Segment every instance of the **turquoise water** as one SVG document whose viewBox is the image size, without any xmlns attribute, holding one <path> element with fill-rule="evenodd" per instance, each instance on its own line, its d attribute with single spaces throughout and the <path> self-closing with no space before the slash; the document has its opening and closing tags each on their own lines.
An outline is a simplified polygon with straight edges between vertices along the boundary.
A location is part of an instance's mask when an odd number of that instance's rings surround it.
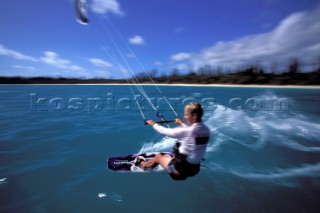
<svg viewBox="0 0 320 213">
<path fill-rule="evenodd" d="M 153 212 L 318 212 L 320 208 L 320 142 L 319 138 L 320 126 L 320 89 L 299 89 L 204 87 L 189 87 L 161 86 L 162 95 L 152 86 L 146 86 L 145 89 L 159 111 L 169 119 L 176 118 L 162 98 L 165 95 L 181 117 L 183 105 L 193 100 L 201 102 L 205 109 L 204 122 L 210 127 L 212 135 L 204 163 L 209 168 L 203 168 L 197 176 L 181 182 L 174 182 L 165 172 L 159 173 L 138 174 L 110 172 L 106 168 L 107 157 L 147 151 L 170 151 L 174 141 L 156 134 L 150 126 L 145 126 L 141 115 L 133 100 L 133 96 L 128 86 L 71 85 L 39 86 L 32 85 L 18 86 L 1 85 L 0 90 L 0 212 L 139 212 L 147 210 Z M 156 119 L 151 107 L 141 98 L 144 114 L 147 118 Z"/>
</svg>

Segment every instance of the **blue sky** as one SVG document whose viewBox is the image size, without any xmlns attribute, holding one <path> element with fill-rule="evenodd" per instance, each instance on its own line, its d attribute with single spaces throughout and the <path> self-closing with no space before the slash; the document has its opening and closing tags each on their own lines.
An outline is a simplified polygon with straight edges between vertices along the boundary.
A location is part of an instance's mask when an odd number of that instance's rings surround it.
<svg viewBox="0 0 320 213">
<path fill-rule="evenodd" d="M 82 25 L 77 22 L 73 0 L 12 0 L 0 2 L 0 76 L 11 76 L 15 75 L 26 76 L 78 77 L 85 78 L 99 77 L 110 78 L 122 78 L 127 73 L 137 73 L 147 70 L 157 69 L 159 73 L 169 73 L 172 69 L 177 68 L 184 72 L 190 68 L 196 69 L 205 65 L 226 71 L 258 63 L 264 65 L 266 70 L 279 69 L 288 65 L 290 58 L 299 57 L 305 65 L 305 70 L 314 68 L 320 57 L 320 5 L 318 0 L 157 0 L 87 0 L 89 7 L 88 11 L 89 25 Z"/>
</svg>

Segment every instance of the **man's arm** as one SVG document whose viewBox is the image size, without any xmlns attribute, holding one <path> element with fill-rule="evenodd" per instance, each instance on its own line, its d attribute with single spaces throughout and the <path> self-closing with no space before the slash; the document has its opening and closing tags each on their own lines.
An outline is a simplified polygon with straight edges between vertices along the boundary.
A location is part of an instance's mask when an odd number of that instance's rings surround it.
<svg viewBox="0 0 320 213">
<path fill-rule="evenodd" d="M 158 124 L 154 124 L 153 127 L 157 132 L 163 135 L 174 138 L 180 138 L 185 136 L 185 128 L 167 128 L 162 126 Z"/>
<path fill-rule="evenodd" d="M 166 136 L 174 138 L 179 138 L 184 137 L 185 133 L 185 128 L 172 128 L 174 129 L 164 127 L 156 123 L 152 120 L 147 120 L 146 122 L 150 125 L 159 133 Z M 179 124 L 183 127 L 187 127 L 187 125 L 183 123 L 181 119 L 180 118 L 176 118 L 174 123 Z"/>
</svg>

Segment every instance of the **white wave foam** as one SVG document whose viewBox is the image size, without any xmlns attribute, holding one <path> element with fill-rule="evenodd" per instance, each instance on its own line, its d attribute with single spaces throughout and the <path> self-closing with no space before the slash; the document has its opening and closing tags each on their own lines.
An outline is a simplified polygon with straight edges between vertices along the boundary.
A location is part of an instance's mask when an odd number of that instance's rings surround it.
<svg viewBox="0 0 320 213">
<path fill-rule="evenodd" d="M 278 179 L 287 178 L 306 177 L 320 177 L 320 163 L 316 163 L 318 164 L 310 165 L 311 164 L 303 165 L 302 167 L 286 169 L 279 169 L 279 171 L 267 173 L 241 173 L 234 171 L 230 172 L 238 176 L 254 179 Z"/>
<path fill-rule="evenodd" d="M 98 193 L 98 197 L 101 199 L 108 198 L 113 201 L 118 202 L 122 202 L 123 200 L 122 196 L 118 193 L 116 192 L 112 192 L 108 193 L 100 192 L 102 193 Z"/>
<path fill-rule="evenodd" d="M 279 185 L 283 185 L 291 187 L 297 187 L 299 184 L 299 178 L 320 178 L 320 162 L 316 164 L 304 164 L 300 167 L 290 168 L 285 169 L 283 168 L 278 168 L 271 171 L 256 170 L 248 171 L 244 171 L 238 168 L 226 168 L 222 166 L 215 163 L 210 163 L 209 166 L 210 169 L 216 172 L 223 173 L 231 174 L 243 178 L 253 180 L 265 181 L 269 181 Z"/>
<path fill-rule="evenodd" d="M 254 118 L 247 115 L 245 111 L 241 111 L 229 109 L 225 111 L 213 111 L 211 115 L 207 116 L 206 125 L 210 128 L 212 132 L 212 136 L 213 140 L 209 145 L 208 151 L 212 151 L 217 150 L 217 146 L 223 145 L 222 142 L 225 143 L 235 142 L 251 149 L 257 150 L 263 148 L 265 144 L 265 138 L 266 132 L 261 118 Z"/>
<path fill-rule="evenodd" d="M 7 182 L 7 178 L 1 178 L 0 180 L 0 184 L 5 184 Z"/>
<path fill-rule="evenodd" d="M 213 151 L 216 150 L 218 141 L 218 146 L 225 143 L 236 143 L 254 150 L 262 150 L 266 144 L 271 142 L 278 145 L 287 147 L 296 150 L 303 151 L 316 152 L 320 151 L 318 135 L 320 131 L 320 124 L 315 122 L 311 121 L 302 114 L 289 110 L 280 111 L 277 109 L 271 111 L 269 110 L 250 111 L 233 109 L 228 108 L 222 105 L 217 105 L 217 109 L 228 109 L 226 110 L 215 110 L 205 115 L 207 125 L 208 125 L 212 132 L 213 143 L 210 143 L 209 151 Z M 280 99 L 277 96 L 268 92 L 267 94 L 256 97 L 257 100 L 274 99 Z M 292 99 L 290 102 L 294 102 Z"/>
<path fill-rule="evenodd" d="M 151 152 L 160 151 L 167 151 L 173 147 L 176 141 L 176 139 L 165 137 L 158 142 L 153 143 L 153 142 L 148 143 L 144 144 L 142 148 L 140 149 L 139 153 Z"/>
</svg>

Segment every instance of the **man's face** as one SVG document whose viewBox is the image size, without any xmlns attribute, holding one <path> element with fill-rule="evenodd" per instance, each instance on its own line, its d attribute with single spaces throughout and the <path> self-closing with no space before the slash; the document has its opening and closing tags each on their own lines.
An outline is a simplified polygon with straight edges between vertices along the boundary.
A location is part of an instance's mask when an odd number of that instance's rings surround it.
<svg viewBox="0 0 320 213">
<path fill-rule="evenodd" d="M 184 113 L 184 118 L 187 122 L 188 125 L 192 125 L 196 120 L 195 114 L 192 115 L 189 110 L 185 110 Z"/>
</svg>

